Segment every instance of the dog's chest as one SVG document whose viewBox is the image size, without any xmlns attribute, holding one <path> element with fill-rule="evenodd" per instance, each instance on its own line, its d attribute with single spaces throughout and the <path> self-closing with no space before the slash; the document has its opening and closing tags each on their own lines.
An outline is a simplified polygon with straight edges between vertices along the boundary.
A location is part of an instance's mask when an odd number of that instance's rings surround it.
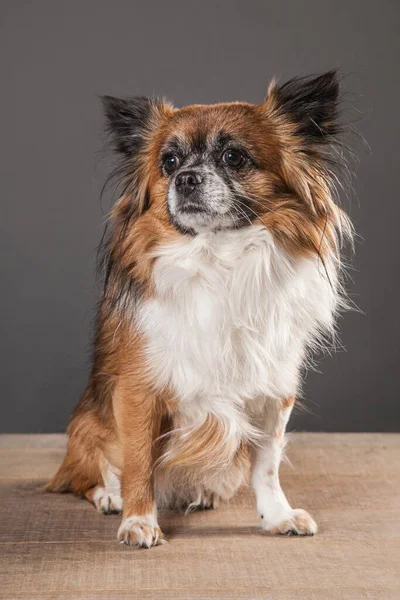
<svg viewBox="0 0 400 600">
<path fill-rule="evenodd" d="M 155 296 L 144 303 L 138 312 L 138 323 L 145 336 L 148 365 L 156 385 L 160 388 L 170 385 L 182 402 L 193 403 L 200 409 L 215 409 L 216 403 L 242 403 L 257 396 L 285 397 L 296 392 L 299 366 L 304 355 L 305 346 L 314 340 L 319 330 L 331 327 L 336 301 L 334 289 L 318 267 L 316 259 L 291 259 L 274 242 L 271 236 L 263 227 L 252 227 L 245 230 L 202 236 L 158 249 L 153 274 Z"/>
</svg>

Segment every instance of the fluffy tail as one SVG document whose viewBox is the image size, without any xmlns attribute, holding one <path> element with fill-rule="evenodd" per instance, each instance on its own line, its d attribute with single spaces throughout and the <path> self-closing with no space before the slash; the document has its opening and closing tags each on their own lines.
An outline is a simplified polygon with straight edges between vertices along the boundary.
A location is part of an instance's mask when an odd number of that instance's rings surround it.
<svg viewBox="0 0 400 600">
<path fill-rule="evenodd" d="M 54 477 L 49 481 L 45 487 L 45 490 L 49 492 L 65 492 L 72 491 L 71 485 L 72 481 L 72 474 L 73 470 L 69 460 L 68 453 L 63 462 Z"/>
</svg>

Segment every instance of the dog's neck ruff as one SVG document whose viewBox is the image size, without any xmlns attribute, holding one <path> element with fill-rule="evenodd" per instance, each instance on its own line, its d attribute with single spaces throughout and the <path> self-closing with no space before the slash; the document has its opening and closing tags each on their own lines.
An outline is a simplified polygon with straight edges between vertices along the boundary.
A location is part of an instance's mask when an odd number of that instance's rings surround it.
<svg viewBox="0 0 400 600">
<path fill-rule="evenodd" d="M 137 323 L 146 340 L 147 365 L 154 385 L 159 389 L 172 388 L 178 399 L 181 413 L 191 422 L 200 422 L 208 412 L 231 421 L 232 410 L 240 413 L 257 398 L 283 399 L 295 394 L 299 384 L 299 371 L 306 358 L 307 349 L 318 344 L 324 333 L 332 332 L 339 299 L 336 268 L 333 257 L 325 257 L 326 272 L 317 256 L 308 258 L 291 256 L 278 245 L 271 234 L 262 226 L 256 225 L 239 230 L 197 235 L 193 238 L 184 237 L 179 241 L 156 248 L 153 272 L 154 296 L 143 303 L 139 309 Z"/>
</svg>

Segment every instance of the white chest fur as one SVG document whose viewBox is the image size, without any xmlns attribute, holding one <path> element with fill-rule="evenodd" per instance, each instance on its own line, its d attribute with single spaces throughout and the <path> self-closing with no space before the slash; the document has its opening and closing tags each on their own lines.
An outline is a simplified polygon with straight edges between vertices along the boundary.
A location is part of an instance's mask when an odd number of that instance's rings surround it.
<svg viewBox="0 0 400 600">
<path fill-rule="evenodd" d="M 157 387 L 171 386 L 178 395 L 183 413 L 195 419 L 208 411 L 223 417 L 233 408 L 259 397 L 284 398 L 296 393 L 299 371 L 307 347 L 316 342 L 323 331 L 332 329 L 337 300 L 335 269 L 328 263 L 330 283 L 319 259 L 291 259 L 274 241 L 270 233 L 260 225 L 239 230 L 199 235 L 158 249 L 153 274 L 156 296 L 143 304 L 138 313 L 138 323 L 146 338 L 149 365 Z"/>
</svg>

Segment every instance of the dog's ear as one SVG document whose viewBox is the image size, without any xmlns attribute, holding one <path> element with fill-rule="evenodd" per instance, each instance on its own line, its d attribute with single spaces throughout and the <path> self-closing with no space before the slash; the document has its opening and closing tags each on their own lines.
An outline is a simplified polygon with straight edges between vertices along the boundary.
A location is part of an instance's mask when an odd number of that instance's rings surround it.
<svg viewBox="0 0 400 600">
<path fill-rule="evenodd" d="M 127 212 L 137 217 L 149 206 L 149 183 L 150 171 L 149 156 L 150 145 L 153 134 L 161 124 L 173 111 L 172 106 L 160 100 L 143 97 L 135 97 L 120 99 L 109 96 L 102 96 L 102 101 L 111 145 L 119 158 L 115 167 L 108 179 L 105 186 L 112 181 L 117 181 L 122 200 L 115 206 L 125 205 Z"/>
<path fill-rule="evenodd" d="M 274 127 L 280 143 L 281 153 L 281 173 L 289 188 L 295 191 L 298 197 L 311 206 L 314 212 L 322 216 L 326 215 L 326 199 L 330 192 L 328 188 L 334 183 L 332 175 L 341 165 L 332 149 L 342 145 L 341 135 L 343 128 L 338 119 L 339 81 L 337 72 L 333 70 L 316 77 L 293 78 L 282 85 L 272 82 L 262 108 L 263 114 Z"/>
<path fill-rule="evenodd" d="M 294 78 L 280 86 L 273 81 L 270 86 L 264 104 L 265 108 L 272 113 L 286 116 L 289 121 L 294 125 L 296 134 L 302 137 L 304 142 L 313 144 L 318 143 L 328 143 L 340 130 L 337 122 L 339 90 L 339 78 L 336 70 L 332 70 L 317 77 Z"/>
<path fill-rule="evenodd" d="M 162 103 L 157 100 L 144 97 L 135 97 L 124 99 L 120 99 L 109 96 L 104 96 L 101 98 L 107 122 L 107 129 L 110 135 L 114 149 L 123 155 L 128 156 L 133 156 L 142 148 L 150 131 L 154 125 L 162 109 Z"/>
</svg>

